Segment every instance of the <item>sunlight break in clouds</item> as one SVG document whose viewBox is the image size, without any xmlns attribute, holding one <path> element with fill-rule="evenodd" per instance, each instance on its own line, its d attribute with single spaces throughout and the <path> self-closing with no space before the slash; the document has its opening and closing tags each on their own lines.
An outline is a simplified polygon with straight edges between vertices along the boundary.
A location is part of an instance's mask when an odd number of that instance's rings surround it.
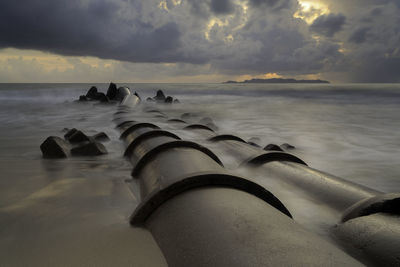
<svg viewBox="0 0 400 267">
<path fill-rule="evenodd" d="M 283 77 L 309 77 L 315 75 L 319 78 L 339 82 L 400 82 L 400 76 L 396 70 L 400 69 L 400 0 L 392 0 L 234 0 L 92 0 L 56 1 L 50 0 L 26 1 L 23 8 L 14 0 L 1 0 L 0 5 L 0 48 L 3 64 L 0 68 L 1 82 L 11 81 L 10 77 L 28 77 L 23 73 L 30 71 L 32 79 L 42 81 L 58 79 L 65 81 L 72 78 L 73 70 L 80 70 L 77 81 L 94 81 L 99 76 L 94 73 L 105 66 L 115 68 L 112 76 L 116 81 L 129 79 L 134 83 L 137 79 L 151 81 L 151 76 L 141 70 L 153 73 L 162 73 L 162 77 L 157 77 L 157 81 L 189 81 L 194 78 L 204 77 L 204 82 L 216 81 L 217 77 L 227 77 L 231 79 L 242 76 L 261 77 L 267 73 L 275 73 Z M 57 71 L 57 75 L 46 75 L 51 70 Z M 17 60 L 19 52 L 23 60 Z M 39 57 L 37 50 L 43 53 Z"/>
<path fill-rule="evenodd" d="M 320 2 L 299 1 L 299 8 L 294 15 L 295 18 L 299 18 L 307 22 L 307 24 L 311 24 L 313 23 L 315 19 L 322 15 L 329 14 L 330 12 L 328 7 L 324 4 Z"/>
</svg>

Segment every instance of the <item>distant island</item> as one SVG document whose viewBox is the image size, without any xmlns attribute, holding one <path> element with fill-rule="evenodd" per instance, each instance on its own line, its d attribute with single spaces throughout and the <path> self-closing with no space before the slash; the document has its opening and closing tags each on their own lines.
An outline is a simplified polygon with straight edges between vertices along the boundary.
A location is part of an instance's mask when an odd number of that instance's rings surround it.
<svg viewBox="0 0 400 267">
<path fill-rule="evenodd" d="M 323 80 L 316 79 L 318 80 L 299 80 L 288 78 L 289 79 L 281 78 L 273 78 L 269 79 L 254 79 L 242 81 L 241 82 L 235 81 L 229 81 L 223 82 L 228 84 L 235 83 L 323 83 L 328 84 L 331 82 Z"/>
</svg>

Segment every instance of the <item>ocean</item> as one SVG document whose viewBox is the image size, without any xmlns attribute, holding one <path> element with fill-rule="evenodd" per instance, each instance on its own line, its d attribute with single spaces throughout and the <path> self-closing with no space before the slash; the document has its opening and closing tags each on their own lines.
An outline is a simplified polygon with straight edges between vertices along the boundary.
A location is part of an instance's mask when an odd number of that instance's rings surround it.
<svg viewBox="0 0 400 267">
<path fill-rule="evenodd" d="M 384 192 L 400 192 L 400 84 L 117 84 L 128 86 L 132 91 L 136 91 L 144 99 L 155 95 L 157 89 L 162 89 L 166 94 L 178 98 L 181 103 L 170 105 L 157 105 L 159 109 L 176 118 L 187 112 L 197 114 L 199 119 L 203 117 L 210 117 L 218 127 L 218 133 L 236 134 L 246 140 L 255 137 L 260 145 L 289 143 L 297 148 L 291 152 L 306 162 L 311 167 Z M 114 129 L 113 116 L 116 110 L 115 106 L 73 102 L 81 95 L 85 94 L 92 84 L 0 84 L 0 207 L 16 203 L 58 179 L 75 177 L 94 179 L 100 176 L 104 178 L 130 177 L 131 166 L 122 156 L 125 146 L 118 138 L 120 133 Z M 63 136 L 63 128 L 79 128 L 89 135 L 103 130 L 112 140 L 105 144 L 109 154 L 95 158 L 71 158 L 60 160 L 43 160 L 39 146 L 49 135 Z M 94 84 L 105 93 L 109 84 Z M 141 107 L 138 107 L 138 117 L 142 116 Z"/>
</svg>

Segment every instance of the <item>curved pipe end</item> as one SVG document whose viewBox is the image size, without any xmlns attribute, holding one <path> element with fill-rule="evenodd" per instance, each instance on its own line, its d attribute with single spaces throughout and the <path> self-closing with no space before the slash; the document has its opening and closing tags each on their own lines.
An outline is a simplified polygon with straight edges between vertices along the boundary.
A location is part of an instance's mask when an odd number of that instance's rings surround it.
<svg viewBox="0 0 400 267">
<path fill-rule="evenodd" d="M 223 141 L 230 140 L 236 141 L 244 143 L 248 143 L 241 138 L 233 135 L 225 134 L 223 135 L 219 135 L 209 138 L 208 141 L 213 142 Z"/>
<path fill-rule="evenodd" d="M 383 213 L 387 213 L 395 215 L 400 215 L 400 193 L 387 193 L 389 194 L 384 194 L 362 200 L 356 203 L 347 209 L 344 213 L 342 217 L 342 221 L 343 223 L 349 220 L 360 217 L 382 212 Z"/>
<path fill-rule="evenodd" d="M 275 151 L 272 152 L 264 153 L 260 155 L 256 156 L 245 161 L 242 165 L 246 165 L 259 166 L 266 163 L 274 161 L 284 161 L 298 163 L 303 165 L 308 166 L 306 163 L 299 158 L 291 154 L 283 152 Z"/>
<path fill-rule="evenodd" d="M 186 191 L 196 188 L 210 186 L 220 186 L 233 188 L 244 191 L 257 197 L 263 200 L 289 217 L 292 218 L 291 214 L 278 198 L 277 198 L 270 192 L 263 187 L 253 182 L 243 178 L 225 174 L 203 174 L 187 177 L 176 182 L 163 189 L 154 192 L 150 195 L 138 206 L 130 217 L 130 224 L 133 226 L 142 226 L 150 215 L 165 202 L 169 199 Z"/>
</svg>

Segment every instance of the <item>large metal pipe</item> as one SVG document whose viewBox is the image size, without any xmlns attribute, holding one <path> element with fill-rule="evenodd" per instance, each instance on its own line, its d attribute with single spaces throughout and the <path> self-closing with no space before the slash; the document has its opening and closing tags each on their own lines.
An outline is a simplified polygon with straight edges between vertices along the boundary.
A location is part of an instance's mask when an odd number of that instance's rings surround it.
<svg viewBox="0 0 400 267">
<path fill-rule="evenodd" d="M 371 264 L 390 266 L 399 265 L 400 253 L 400 217 L 400 198 L 398 194 L 384 194 L 378 191 L 311 168 L 295 156 L 285 153 L 272 151 L 266 152 L 248 144 L 239 138 L 228 135 L 215 136 L 211 138 L 207 135 L 208 141 L 217 143 L 219 148 L 223 149 L 224 153 L 235 156 L 239 163 L 238 165 L 251 167 L 252 171 L 261 175 L 255 180 L 263 184 L 269 183 L 273 180 L 290 184 L 293 190 L 302 192 L 296 192 L 312 198 L 302 202 L 322 213 L 329 209 L 330 215 L 325 219 L 318 218 L 319 214 L 315 212 L 314 217 L 304 219 L 303 215 L 291 209 L 295 220 L 308 224 L 316 223 L 325 228 L 325 234 L 329 234 L 332 228 L 338 223 L 334 231 L 335 235 L 344 246 L 348 248 L 350 253 L 362 260 Z M 286 187 L 276 183 L 271 188 L 288 208 L 294 207 L 301 210 L 297 203 L 297 199 L 287 194 L 280 193 Z M 324 206 L 317 204 L 323 202 Z M 327 228 L 323 225 L 331 225 Z M 189 129 L 195 131 L 200 134 L 197 130 Z M 320 232 L 320 228 L 315 231 Z"/>
<path fill-rule="evenodd" d="M 229 174 L 223 167 L 218 157 L 208 149 L 195 143 L 181 140 L 177 136 L 145 123 L 131 123 L 123 124 L 121 137 L 126 140 L 129 150 L 125 153 L 134 167 L 133 172 L 134 180 L 139 181 L 141 193 L 141 202 L 131 217 L 131 224 L 136 225 L 144 225 L 149 228 L 162 250 L 170 266 L 228 266 L 297 265 L 301 266 L 315 265 L 356 266 L 361 264 L 332 244 L 305 230 L 290 218 L 290 213 L 280 201 L 271 193 L 254 181 Z"/>
</svg>

